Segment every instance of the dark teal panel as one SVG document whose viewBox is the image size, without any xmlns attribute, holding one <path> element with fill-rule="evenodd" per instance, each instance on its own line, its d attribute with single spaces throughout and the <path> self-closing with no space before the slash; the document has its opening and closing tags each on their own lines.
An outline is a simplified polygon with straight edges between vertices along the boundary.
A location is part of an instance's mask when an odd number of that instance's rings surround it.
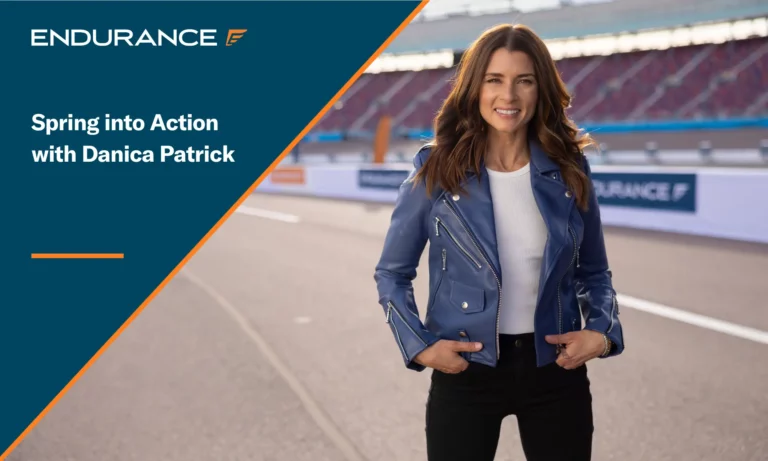
<svg viewBox="0 0 768 461">
<path fill-rule="evenodd" d="M 0 454 L 6 449 L 308 123 L 413 10 L 419 2 L 200 2 L 0 2 L 0 133 L 3 144 L 0 168 L 0 195 L 2 199 L 0 359 L 2 363 L 0 403 Z M 216 29 L 216 47 L 86 46 L 31 46 L 31 29 L 129 30 Z M 102 149 L 159 149 L 164 143 L 180 149 L 227 146 L 235 151 L 235 163 L 34 163 L 31 150 L 67 145 L 79 153 L 85 144 Z M 102 132 L 93 136 L 83 132 L 57 132 L 47 135 L 33 130 L 33 115 L 39 113 L 49 117 L 100 117 L 102 129 L 104 115 L 140 117 L 148 123 L 144 131 Z M 154 114 L 172 117 L 186 114 L 219 120 L 219 132 L 174 132 L 148 131 Z M 32 260 L 31 252 L 125 252 L 125 260 Z M 233 46 L 223 46 L 229 28 L 248 30 Z"/>
</svg>

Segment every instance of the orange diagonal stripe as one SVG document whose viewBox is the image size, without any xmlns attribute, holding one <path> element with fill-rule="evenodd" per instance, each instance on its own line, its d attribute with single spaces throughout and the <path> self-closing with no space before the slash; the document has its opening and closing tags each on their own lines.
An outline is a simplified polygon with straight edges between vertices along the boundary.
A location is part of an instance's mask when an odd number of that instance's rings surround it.
<svg viewBox="0 0 768 461">
<path fill-rule="evenodd" d="M 180 270 L 235 211 L 241 204 L 293 149 L 298 142 L 309 132 L 341 97 L 360 77 L 371 64 L 407 26 L 413 19 L 427 4 L 429 0 L 422 0 L 412 13 L 407 17 L 321 110 L 247 190 L 242 195 L 160 284 L 80 370 L 30 424 L 0 457 L 0 461 L 4 461 L 7 457 L 41 420 L 58 402 L 104 352 L 122 333 Z"/>
<path fill-rule="evenodd" d="M 124 254 L 122 253 L 31 253 L 31 259 L 124 259 Z"/>
</svg>

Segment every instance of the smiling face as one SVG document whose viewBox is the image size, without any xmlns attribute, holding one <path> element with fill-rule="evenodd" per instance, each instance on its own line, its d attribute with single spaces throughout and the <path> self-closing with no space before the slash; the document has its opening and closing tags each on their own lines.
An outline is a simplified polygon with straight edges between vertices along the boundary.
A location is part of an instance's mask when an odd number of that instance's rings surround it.
<svg viewBox="0 0 768 461">
<path fill-rule="evenodd" d="M 501 166 L 505 167 L 504 160 L 515 162 L 529 156 L 530 141 L 536 142 L 561 169 L 563 179 L 573 193 L 581 210 L 587 209 L 591 183 L 580 167 L 585 147 L 595 144 L 590 135 L 582 132 L 566 113 L 573 100 L 546 45 L 531 28 L 521 24 L 500 24 L 483 32 L 462 54 L 450 83 L 451 89 L 436 115 L 434 122 L 434 137 L 429 157 L 413 178 L 414 182 L 424 181 L 429 194 L 438 186 L 453 193 L 460 192 L 468 171 L 477 170 L 484 161 L 501 161 Z"/>
<path fill-rule="evenodd" d="M 527 54 L 519 51 L 509 51 L 501 47 L 492 53 L 483 80 L 480 91 L 480 113 L 491 129 L 501 133 L 510 134 L 527 128 L 527 124 L 534 117 L 538 96 L 538 86 L 535 74 L 534 64 Z"/>
</svg>

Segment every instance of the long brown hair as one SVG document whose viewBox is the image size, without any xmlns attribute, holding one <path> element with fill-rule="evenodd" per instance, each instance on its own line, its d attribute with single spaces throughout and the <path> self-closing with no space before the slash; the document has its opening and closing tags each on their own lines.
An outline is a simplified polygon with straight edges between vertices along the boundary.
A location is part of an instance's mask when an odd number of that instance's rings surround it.
<svg viewBox="0 0 768 461">
<path fill-rule="evenodd" d="M 438 185 L 451 193 L 462 192 L 461 183 L 466 177 L 466 172 L 472 169 L 479 175 L 486 148 L 487 124 L 480 114 L 479 105 L 481 86 L 491 55 L 499 48 L 527 53 L 533 63 L 538 83 L 538 100 L 535 113 L 528 126 L 528 136 L 538 140 L 542 148 L 555 163 L 560 166 L 565 183 L 574 194 L 577 205 L 585 210 L 588 202 L 589 180 L 581 167 L 583 148 L 594 143 L 588 134 L 580 134 L 575 124 L 567 117 L 566 110 L 570 105 L 571 98 L 543 41 L 528 26 L 503 24 L 487 30 L 466 50 L 457 67 L 457 71 L 452 80 L 453 87 L 434 120 L 434 140 L 430 143 L 431 152 L 423 166 L 414 178 L 414 182 L 425 180 L 428 194 Z"/>
</svg>

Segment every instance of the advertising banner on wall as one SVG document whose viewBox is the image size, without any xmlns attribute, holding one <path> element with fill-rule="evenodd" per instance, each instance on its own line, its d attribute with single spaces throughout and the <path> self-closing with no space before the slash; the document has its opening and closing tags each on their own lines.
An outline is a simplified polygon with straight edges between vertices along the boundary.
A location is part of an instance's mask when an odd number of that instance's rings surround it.
<svg viewBox="0 0 768 461">
<path fill-rule="evenodd" d="M 270 181 L 274 184 L 279 184 L 302 185 L 306 184 L 306 178 L 305 169 L 301 166 L 290 166 L 286 167 L 280 167 L 275 169 L 270 175 Z"/>
<path fill-rule="evenodd" d="M 398 189 L 408 176 L 410 170 L 382 169 L 362 169 L 358 171 L 358 186 L 362 189 Z"/>
<path fill-rule="evenodd" d="M 592 177 L 598 201 L 602 205 L 650 209 L 655 210 L 669 210 L 692 213 L 696 212 L 696 189 L 697 179 L 695 174 L 639 173 L 609 173 L 593 173 Z"/>
</svg>

